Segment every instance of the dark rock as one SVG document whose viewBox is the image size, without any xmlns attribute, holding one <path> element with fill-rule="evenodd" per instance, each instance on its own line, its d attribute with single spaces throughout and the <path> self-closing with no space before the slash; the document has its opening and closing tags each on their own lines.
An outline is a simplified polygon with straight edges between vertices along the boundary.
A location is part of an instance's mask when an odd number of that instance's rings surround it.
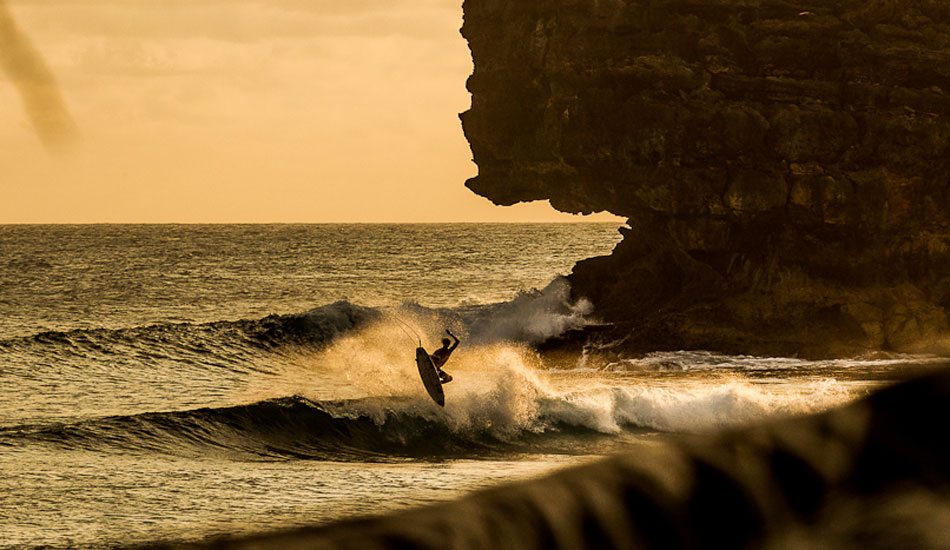
<svg viewBox="0 0 950 550">
<path fill-rule="evenodd" d="M 849 355 L 867 350 L 946 351 L 950 297 L 950 4 L 934 0 L 838 0 L 830 3 L 807 0 L 566 0 L 542 2 L 466 0 L 463 33 L 472 48 L 475 70 L 468 83 L 473 107 L 461 117 L 480 173 L 466 185 L 500 205 L 547 198 L 559 210 L 582 213 L 605 210 L 631 219 L 623 241 L 611 256 L 580 262 L 571 277 L 575 294 L 591 298 L 601 316 L 615 325 L 626 352 L 687 348 L 816 356 Z"/>
</svg>

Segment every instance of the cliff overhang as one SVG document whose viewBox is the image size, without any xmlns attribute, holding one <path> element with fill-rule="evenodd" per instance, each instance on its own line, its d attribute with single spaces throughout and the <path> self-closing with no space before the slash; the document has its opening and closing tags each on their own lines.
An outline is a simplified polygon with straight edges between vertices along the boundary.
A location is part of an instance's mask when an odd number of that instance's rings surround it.
<svg viewBox="0 0 950 550">
<path fill-rule="evenodd" d="M 950 4 L 934 0 L 648 0 L 570 0 L 535 2 L 465 0 L 463 34 L 471 46 L 475 69 L 468 82 L 473 107 L 461 116 L 480 173 L 465 185 L 498 204 L 544 199 L 565 212 L 608 211 L 629 219 L 624 238 L 611 256 L 581 261 L 570 275 L 575 294 L 591 299 L 598 313 L 617 328 L 603 339 L 622 342 L 627 350 L 702 348 L 731 352 L 839 356 L 874 350 L 944 351 L 950 301 Z"/>
</svg>

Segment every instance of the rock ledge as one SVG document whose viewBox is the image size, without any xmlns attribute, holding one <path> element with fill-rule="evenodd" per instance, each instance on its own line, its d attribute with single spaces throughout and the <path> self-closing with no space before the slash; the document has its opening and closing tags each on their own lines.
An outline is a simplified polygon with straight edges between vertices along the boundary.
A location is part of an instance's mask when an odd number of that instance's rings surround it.
<svg viewBox="0 0 950 550">
<path fill-rule="evenodd" d="M 729 352 L 838 357 L 869 350 L 945 351 L 950 293 L 950 4 L 937 0 L 652 0 L 554 0 L 542 2 L 466 0 L 463 31 L 472 51 L 476 70 L 468 82 L 473 107 L 461 117 L 479 172 L 466 186 L 499 204 L 544 199 L 566 212 L 608 211 L 631 220 L 612 256 L 581 261 L 571 276 L 575 293 L 590 298 L 600 314 L 618 328 L 609 338 L 630 350 L 702 348 Z"/>
</svg>

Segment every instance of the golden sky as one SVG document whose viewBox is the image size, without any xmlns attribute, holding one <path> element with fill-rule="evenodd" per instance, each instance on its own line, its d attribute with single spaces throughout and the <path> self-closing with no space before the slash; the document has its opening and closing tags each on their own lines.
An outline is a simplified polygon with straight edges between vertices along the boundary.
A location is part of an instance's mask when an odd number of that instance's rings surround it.
<svg viewBox="0 0 950 550">
<path fill-rule="evenodd" d="M 6 0 L 13 23 L 30 41 L 59 85 L 31 104 L 15 70 L 0 71 L 0 223 L 175 222 L 548 221 L 615 220 L 612 216 L 578 218 L 557 213 L 545 203 L 500 208 L 464 188 L 464 181 L 477 173 L 457 115 L 471 105 L 465 82 L 472 69 L 470 53 L 458 31 L 463 19 L 459 0 Z M 72 121 L 78 130 L 78 143 L 65 153 L 43 135 L 43 121 L 68 128 Z M 60 99 L 68 116 L 48 115 Z"/>
</svg>

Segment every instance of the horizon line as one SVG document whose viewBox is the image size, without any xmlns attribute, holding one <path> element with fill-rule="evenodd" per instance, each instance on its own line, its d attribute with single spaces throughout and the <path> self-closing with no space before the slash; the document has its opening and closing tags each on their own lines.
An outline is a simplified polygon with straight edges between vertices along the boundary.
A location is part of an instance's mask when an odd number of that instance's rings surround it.
<svg viewBox="0 0 950 550">
<path fill-rule="evenodd" d="M 626 225 L 625 221 L 619 219 L 614 221 L 606 220 L 549 220 L 501 221 L 484 220 L 446 221 L 209 221 L 205 222 L 185 221 L 116 221 L 94 222 L 72 222 L 68 221 L 46 222 L 0 222 L 0 226 L 37 226 L 44 225 L 74 226 L 113 225 L 257 225 L 445 225 L 452 224 L 491 225 L 542 224 L 613 224 Z"/>
</svg>

